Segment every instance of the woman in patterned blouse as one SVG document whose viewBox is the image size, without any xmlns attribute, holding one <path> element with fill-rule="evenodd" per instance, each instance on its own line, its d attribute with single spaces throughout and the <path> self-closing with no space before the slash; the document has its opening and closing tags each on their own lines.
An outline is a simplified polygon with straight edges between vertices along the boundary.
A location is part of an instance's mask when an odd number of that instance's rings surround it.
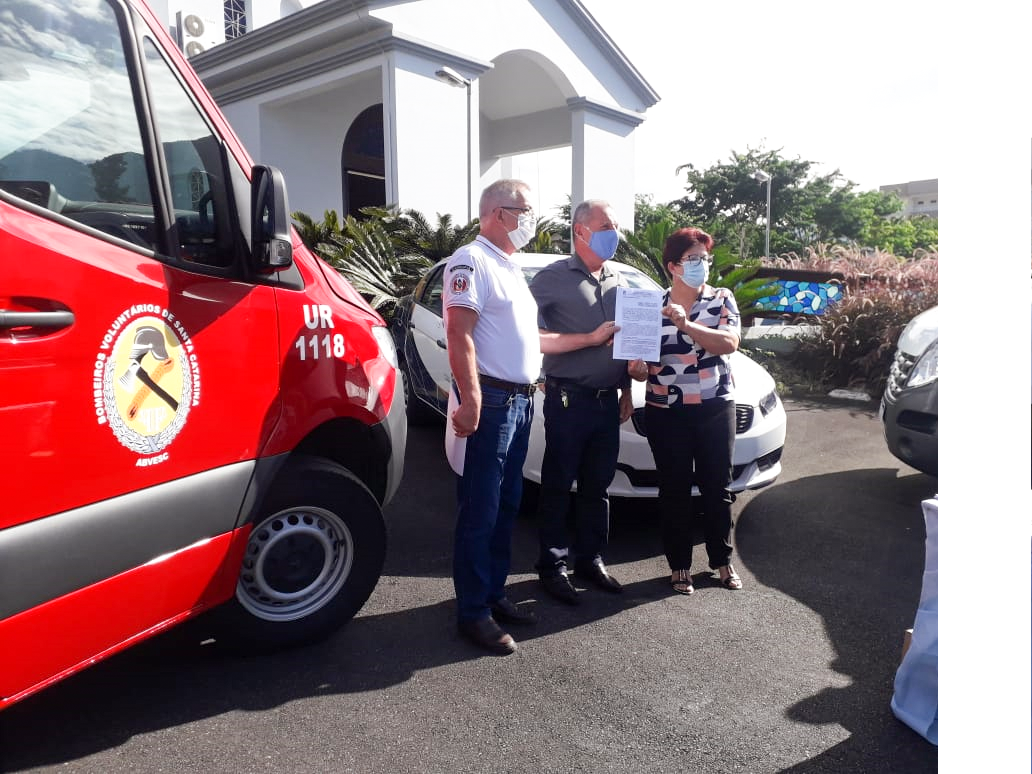
<svg viewBox="0 0 1032 774">
<path fill-rule="evenodd" d="M 665 296 L 659 362 L 630 361 L 628 368 L 631 376 L 640 381 L 648 380 L 645 413 L 645 430 L 657 467 L 663 546 L 671 572 L 671 586 L 676 593 L 693 594 L 691 568 L 693 533 L 692 487 L 699 487 L 706 548 L 710 568 L 718 571 L 722 586 L 734 590 L 743 586 L 731 563 L 731 473 L 735 428 L 735 406 L 729 357 L 740 345 L 740 323 L 738 306 L 731 290 L 706 284 L 711 262 L 712 237 L 698 228 L 683 228 L 670 235 L 665 244 L 662 261 L 672 283 Z"/>
</svg>

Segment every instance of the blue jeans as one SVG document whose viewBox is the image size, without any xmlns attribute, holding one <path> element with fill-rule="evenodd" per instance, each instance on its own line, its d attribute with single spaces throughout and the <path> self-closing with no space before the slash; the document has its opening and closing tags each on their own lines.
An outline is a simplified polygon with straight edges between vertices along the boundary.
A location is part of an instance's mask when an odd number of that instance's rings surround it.
<svg viewBox="0 0 1032 774">
<path fill-rule="evenodd" d="M 467 440 L 463 475 L 458 477 L 457 488 L 458 512 L 455 533 L 453 575 L 459 621 L 482 620 L 490 615 L 490 605 L 505 596 L 505 584 L 510 568 L 512 530 L 522 495 L 522 471 L 526 456 L 533 411 L 532 398 L 481 384 L 482 402 L 478 428 Z"/>
<path fill-rule="evenodd" d="M 574 532 L 572 547 L 577 568 L 585 568 L 601 560 L 601 552 L 608 541 L 609 523 L 608 488 L 614 478 L 619 452 L 619 405 L 616 391 L 612 390 L 600 397 L 578 390 L 562 390 L 556 385 L 547 385 L 544 402 L 546 445 L 543 459 L 538 506 L 540 552 L 536 568 L 541 577 L 553 576 L 567 569 L 571 545 L 567 527 L 572 485 L 576 480 L 577 490 L 573 496 Z"/>
</svg>

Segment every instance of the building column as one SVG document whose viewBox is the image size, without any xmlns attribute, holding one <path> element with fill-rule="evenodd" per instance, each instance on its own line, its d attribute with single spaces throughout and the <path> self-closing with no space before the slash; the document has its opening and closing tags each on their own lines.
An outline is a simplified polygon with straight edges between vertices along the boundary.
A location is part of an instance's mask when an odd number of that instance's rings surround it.
<svg viewBox="0 0 1032 774">
<path fill-rule="evenodd" d="M 399 48 L 388 53 L 384 76 L 385 133 L 385 165 L 387 200 L 403 209 L 413 208 L 421 211 L 433 222 L 437 214 L 451 214 L 454 225 L 465 225 L 468 216 L 472 219 L 478 216 L 480 160 L 479 77 L 490 65 Z M 469 85 L 454 84 L 436 73 L 448 68 Z"/>
<path fill-rule="evenodd" d="M 620 228 L 633 230 L 635 182 L 634 175 L 634 141 L 633 130 L 645 120 L 640 114 L 606 106 L 583 97 L 577 97 L 566 101 L 571 113 L 572 129 L 572 179 L 571 200 L 574 207 L 587 198 L 607 200 L 611 205 Z"/>
</svg>

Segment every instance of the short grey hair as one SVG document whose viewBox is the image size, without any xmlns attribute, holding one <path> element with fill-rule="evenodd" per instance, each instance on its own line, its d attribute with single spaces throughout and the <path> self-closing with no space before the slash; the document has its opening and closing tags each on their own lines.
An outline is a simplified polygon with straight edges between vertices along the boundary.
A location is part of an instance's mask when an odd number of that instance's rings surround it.
<svg viewBox="0 0 1032 774">
<path fill-rule="evenodd" d="M 479 212 L 481 220 L 497 207 L 511 205 L 516 201 L 519 194 L 526 194 L 530 189 L 529 185 L 520 179 L 501 179 L 492 183 L 484 189 L 480 197 Z"/>
<path fill-rule="evenodd" d="M 574 210 L 571 221 L 574 224 L 581 224 L 585 223 L 590 219 L 592 210 L 598 208 L 611 208 L 610 202 L 602 199 L 589 199 L 580 203 Z"/>
</svg>

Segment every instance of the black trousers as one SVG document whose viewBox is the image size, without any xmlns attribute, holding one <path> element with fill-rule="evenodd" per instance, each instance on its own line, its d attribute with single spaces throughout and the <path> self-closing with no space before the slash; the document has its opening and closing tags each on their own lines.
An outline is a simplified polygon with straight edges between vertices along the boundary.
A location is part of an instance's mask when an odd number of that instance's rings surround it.
<svg viewBox="0 0 1032 774">
<path fill-rule="evenodd" d="M 657 465 L 663 548 L 671 570 L 691 569 L 695 515 L 692 500 L 693 484 L 698 487 L 701 497 L 701 517 L 709 565 L 713 569 L 729 564 L 732 551 L 730 536 L 732 524 L 730 483 L 735 432 L 735 403 L 731 401 L 708 401 L 701 404 L 662 408 L 646 405 L 645 424 L 648 441 Z"/>
<path fill-rule="evenodd" d="M 609 524 L 609 503 L 607 490 L 614 477 L 619 449 L 619 404 L 617 390 L 610 390 L 599 396 L 584 390 L 566 389 L 547 383 L 543 409 L 546 443 L 543 459 L 538 506 L 540 553 L 536 568 L 541 576 L 554 575 L 565 568 L 572 548 L 567 525 L 571 500 L 570 489 L 575 481 L 578 489 L 573 496 L 573 533 L 572 547 L 577 566 L 584 567 L 601 559 L 601 552 L 608 540 Z"/>
</svg>

